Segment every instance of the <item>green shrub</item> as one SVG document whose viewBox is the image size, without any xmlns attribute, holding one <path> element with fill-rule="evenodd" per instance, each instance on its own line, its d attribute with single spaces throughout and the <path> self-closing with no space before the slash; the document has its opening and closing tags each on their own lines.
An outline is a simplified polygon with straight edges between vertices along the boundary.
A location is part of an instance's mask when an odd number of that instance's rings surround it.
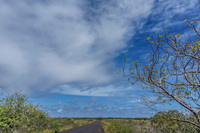
<svg viewBox="0 0 200 133">
<path fill-rule="evenodd" d="M 39 130 L 38 131 L 48 127 L 49 119 L 48 115 L 42 111 L 41 110 L 39 107 L 39 105 L 34 105 L 29 102 L 27 97 L 25 95 L 17 93 L 11 95 L 9 95 L 1 100 L 0 103 L 0 132 L 5 132 L 3 133 L 16 132 L 20 133 L 27 132 L 31 132 L 37 130 Z"/>
<path fill-rule="evenodd" d="M 132 133 L 133 132 L 131 128 L 131 125 L 127 123 L 125 123 L 118 121 L 114 121 L 110 122 L 110 124 L 108 126 L 109 131 L 112 133 Z"/>
<path fill-rule="evenodd" d="M 79 120 L 78 120 L 74 120 L 71 124 L 73 128 L 80 127 L 85 124 L 82 123 L 84 122 Z"/>
<path fill-rule="evenodd" d="M 156 131 L 162 133 L 167 133 L 171 132 L 176 133 L 181 133 L 179 132 L 184 133 L 193 132 L 193 133 L 197 132 L 196 127 L 193 126 L 193 125 L 183 122 L 182 122 L 175 120 L 172 119 L 186 120 L 189 119 L 183 115 L 185 114 L 179 112 L 176 110 L 170 110 L 167 112 L 157 112 L 151 119 L 151 123 L 154 128 L 156 128 Z"/>
<path fill-rule="evenodd" d="M 58 133 L 60 131 L 61 127 L 62 124 L 58 121 L 57 120 L 52 123 L 52 127 L 54 128 L 55 132 L 56 133 Z"/>
</svg>

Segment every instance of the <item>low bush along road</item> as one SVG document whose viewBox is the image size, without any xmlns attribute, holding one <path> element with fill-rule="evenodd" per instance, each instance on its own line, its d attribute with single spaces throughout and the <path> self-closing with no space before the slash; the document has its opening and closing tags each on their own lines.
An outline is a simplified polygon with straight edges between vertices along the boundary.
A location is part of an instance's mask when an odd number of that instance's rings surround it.
<svg viewBox="0 0 200 133">
<path fill-rule="evenodd" d="M 61 133 L 104 133 L 104 131 L 102 127 L 101 122 L 102 121 L 98 120 L 97 121 L 90 123 L 90 124 L 75 128 L 74 128 L 60 132 Z"/>
</svg>

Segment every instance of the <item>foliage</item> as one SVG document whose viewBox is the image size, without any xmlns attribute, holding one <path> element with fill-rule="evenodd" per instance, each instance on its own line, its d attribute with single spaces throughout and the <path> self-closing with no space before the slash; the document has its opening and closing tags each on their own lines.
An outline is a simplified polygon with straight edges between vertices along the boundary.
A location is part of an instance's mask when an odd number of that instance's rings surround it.
<svg viewBox="0 0 200 133">
<path fill-rule="evenodd" d="M 131 125 L 126 123 L 123 123 L 119 121 L 114 121 L 110 122 L 110 123 L 108 127 L 108 128 L 111 133 L 132 133 Z"/>
<path fill-rule="evenodd" d="M 61 123 L 58 121 L 54 121 L 52 124 L 53 128 L 55 129 L 55 133 L 58 133 L 60 131 L 61 127 Z"/>
<path fill-rule="evenodd" d="M 39 105 L 34 105 L 28 101 L 27 97 L 25 95 L 17 93 L 14 94 L 10 95 L 9 95 L 1 100 L 0 103 L 0 132 L 6 132 L 4 133 L 11 132 L 31 132 L 35 130 L 42 130 L 42 129 L 47 127 L 49 122 L 49 118 L 47 114 L 40 110 Z"/>
<path fill-rule="evenodd" d="M 137 120 L 130 118 L 125 118 L 121 119 L 117 118 L 118 119 L 103 119 L 102 121 L 102 125 L 104 129 L 105 133 L 122 133 L 126 132 L 135 133 L 154 133 L 157 131 L 155 130 L 154 130 L 151 124 L 149 119 L 143 120 L 144 119 Z"/>
<path fill-rule="evenodd" d="M 132 61 L 126 70 L 127 57 L 124 65 L 123 72 L 123 76 L 133 85 L 138 81 L 142 83 L 142 88 L 148 90 L 147 94 L 142 96 L 143 103 L 152 109 L 157 110 L 156 105 L 159 104 L 166 106 L 176 102 L 177 103 L 184 108 L 193 115 L 195 119 L 183 120 L 179 118 L 176 118 L 177 120 L 189 123 L 199 128 L 200 128 L 200 117 L 198 113 L 200 110 L 200 90 L 199 92 L 200 86 L 200 33 L 199 20 L 195 18 L 185 18 L 185 22 L 189 29 L 189 31 L 183 34 L 179 33 L 175 34 L 168 33 L 164 28 L 164 35 L 158 35 L 157 38 L 150 36 L 147 31 L 147 41 L 150 46 L 150 50 L 149 54 L 145 63 L 140 63 L 137 61 Z M 189 33 L 190 38 L 186 37 Z"/>
<path fill-rule="evenodd" d="M 183 113 L 178 112 L 178 110 L 170 110 L 166 112 L 164 111 L 165 112 L 160 111 L 162 112 L 157 112 L 151 119 L 151 123 L 154 128 L 155 128 L 157 132 L 163 133 L 167 133 L 171 132 L 176 133 L 180 133 L 178 132 L 184 133 L 193 132 L 193 133 L 197 132 L 197 129 L 193 126 L 190 124 L 175 120 L 174 118 L 176 118 L 180 119 L 185 120 L 187 119 Z"/>
<path fill-rule="evenodd" d="M 94 121 L 95 121 L 95 119 L 87 118 L 51 118 L 52 124 L 49 125 L 52 125 L 50 129 L 54 131 L 54 132 L 56 131 L 60 131 L 67 130 L 71 128 L 79 127 L 85 125 L 86 125 Z M 57 122 L 55 123 L 59 123 L 58 124 L 54 124 L 54 127 L 53 124 L 55 120 Z M 57 129 L 55 128 L 58 127 Z M 59 126 L 60 124 L 60 128 Z"/>
<path fill-rule="evenodd" d="M 141 120 L 133 119 L 126 119 L 128 118 L 120 119 L 103 119 L 102 121 L 102 125 L 104 129 L 105 133 L 123 133 L 125 132 L 127 128 L 132 130 L 129 131 L 132 133 L 198 133 L 198 132 L 195 127 L 190 124 L 181 122 L 176 120 L 172 120 L 171 118 L 175 118 L 175 117 L 184 119 L 188 119 L 189 117 L 186 118 L 183 113 L 181 113 L 176 110 L 169 110 L 171 111 L 163 112 L 159 112 L 155 114 L 152 118 L 149 118 L 145 120 L 139 119 Z M 124 129 L 123 131 L 120 129 Z M 127 126 L 128 124 L 128 128 Z"/>
</svg>

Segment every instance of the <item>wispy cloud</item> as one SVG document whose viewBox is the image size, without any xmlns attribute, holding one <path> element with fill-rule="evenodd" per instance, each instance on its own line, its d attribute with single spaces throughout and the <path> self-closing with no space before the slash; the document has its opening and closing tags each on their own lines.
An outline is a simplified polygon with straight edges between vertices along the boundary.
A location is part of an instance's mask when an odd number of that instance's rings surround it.
<svg viewBox="0 0 200 133">
<path fill-rule="evenodd" d="M 53 116 L 66 117 L 107 117 L 134 117 L 150 117 L 154 112 L 144 106 L 140 105 L 133 104 L 125 101 L 121 101 L 120 99 L 115 99 L 115 101 L 110 101 L 107 103 L 103 103 L 105 99 L 103 101 L 103 99 L 91 102 L 88 103 L 87 101 L 83 102 L 82 100 L 84 99 L 80 99 L 75 103 L 77 104 L 73 104 L 70 102 L 66 104 L 61 107 L 60 106 L 56 108 L 49 107 L 48 109 L 49 113 Z"/>
<path fill-rule="evenodd" d="M 183 1 L 181 0 L 158 0 L 155 4 L 149 19 L 150 19 L 150 22 L 152 22 L 149 27 L 151 27 L 151 30 L 149 31 L 155 32 L 159 32 L 163 30 L 163 26 L 166 28 L 171 28 L 175 29 L 180 26 L 184 27 L 183 26 L 184 22 L 184 17 L 197 17 L 198 15 L 199 5 L 198 0 Z M 176 27 L 176 28 L 173 27 L 177 26 Z"/>
<path fill-rule="evenodd" d="M 107 85 L 95 87 L 81 87 L 76 85 L 72 85 L 64 84 L 52 89 L 51 93 L 56 93 L 72 95 L 90 96 L 104 96 L 108 97 L 119 96 L 126 96 L 128 92 L 129 93 L 132 94 L 132 92 L 133 88 L 131 86 L 127 86 Z"/>
</svg>

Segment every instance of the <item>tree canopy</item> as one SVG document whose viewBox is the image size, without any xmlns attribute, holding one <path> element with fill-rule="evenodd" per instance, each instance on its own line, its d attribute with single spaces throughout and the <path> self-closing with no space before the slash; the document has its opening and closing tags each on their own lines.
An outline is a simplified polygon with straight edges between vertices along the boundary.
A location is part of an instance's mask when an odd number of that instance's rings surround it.
<svg viewBox="0 0 200 133">
<path fill-rule="evenodd" d="M 122 72 L 124 77 L 133 85 L 137 82 L 141 82 L 144 89 L 148 90 L 150 95 L 143 95 L 142 99 L 143 99 L 145 105 L 149 106 L 152 109 L 157 109 L 156 106 L 158 104 L 162 104 L 166 106 L 174 102 L 174 101 L 180 105 L 194 116 L 195 119 L 188 120 L 175 118 L 177 120 L 189 123 L 199 128 L 200 128 L 200 117 L 198 113 L 200 110 L 200 47 L 200 29 L 199 20 L 196 18 L 185 18 L 185 22 L 189 30 L 181 34 L 182 33 L 175 34 L 169 33 L 164 28 L 164 35 L 152 36 L 147 32 L 147 43 L 150 44 L 150 49 L 149 54 L 145 63 L 143 62 L 133 61 L 129 64 L 126 58 L 126 60 Z M 151 98 L 153 94 L 153 98 Z"/>
</svg>

